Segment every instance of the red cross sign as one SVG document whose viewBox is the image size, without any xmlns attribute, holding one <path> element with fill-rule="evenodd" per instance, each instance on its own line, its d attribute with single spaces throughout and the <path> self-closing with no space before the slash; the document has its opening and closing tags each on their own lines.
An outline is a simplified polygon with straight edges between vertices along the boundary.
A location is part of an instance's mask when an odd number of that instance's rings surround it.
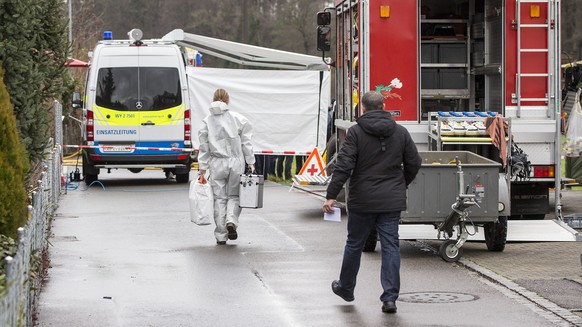
<svg viewBox="0 0 582 327">
<path fill-rule="evenodd" d="M 314 149 L 310 154 L 298 175 L 305 176 L 327 176 L 323 168 L 324 167 L 322 159 L 317 148 Z"/>
</svg>

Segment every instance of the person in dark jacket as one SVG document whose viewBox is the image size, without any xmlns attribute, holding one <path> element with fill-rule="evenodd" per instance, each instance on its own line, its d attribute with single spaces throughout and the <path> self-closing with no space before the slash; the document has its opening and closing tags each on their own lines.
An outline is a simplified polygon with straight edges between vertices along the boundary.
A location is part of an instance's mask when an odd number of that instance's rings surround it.
<svg viewBox="0 0 582 327">
<path fill-rule="evenodd" d="M 410 135 L 404 127 L 396 123 L 389 112 L 384 111 L 383 95 L 375 92 L 368 92 L 360 99 L 364 114 L 357 120 L 357 124 L 349 128 L 345 141 L 340 150 L 330 184 L 327 189 L 326 200 L 323 206 L 325 212 L 332 213 L 336 198 L 344 183 L 350 178 L 347 206 L 348 210 L 348 233 L 339 280 L 332 281 L 332 289 L 334 293 L 349 302 L 354 300 L 354 291 L 363 248 L 366 240 L 371 231 L 376 228 L 380 237 L 382 257 L 381 274 L 381 283 L 384 290 L 379 299 L 383 302 L 382 311 L 386 313 L 395 313 L 397 309 L 395 303 L 399 295 L 400 287 L 400 255 L 398 230 L 401 212 L 406 209 L 406 188 L 413 181 L 421 166 L 422 160 Z"/>
</svg>

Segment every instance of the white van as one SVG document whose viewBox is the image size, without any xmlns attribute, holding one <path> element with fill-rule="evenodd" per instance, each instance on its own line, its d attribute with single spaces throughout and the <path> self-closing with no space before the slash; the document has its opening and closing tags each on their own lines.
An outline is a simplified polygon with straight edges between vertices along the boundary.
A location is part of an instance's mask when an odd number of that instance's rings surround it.
<svg viewBox="0 0 582 327">
<path fill-rule="evenodd" d="M 87 77 L 84 101 L 74 101 L 73 106 L 83 106 L 83 169 L 84 179 L 87 185 L 97 179 L 100 169 L 125 168 L 137 174 L 146 167 L 162 168 L 167 176 L 174 174 L 178 183 L 188 183 L 192 160 L 190 108 L 184 57 L 179 47 L 172 42 L 159 40 L 141 40 L 142 31 L 134 29 L 129 34 L 130 40 L 112 40 L 110 32 L 104 32 L 104 40 L 98 43 L 90 59 L 90 67 Z"/>
</svg>

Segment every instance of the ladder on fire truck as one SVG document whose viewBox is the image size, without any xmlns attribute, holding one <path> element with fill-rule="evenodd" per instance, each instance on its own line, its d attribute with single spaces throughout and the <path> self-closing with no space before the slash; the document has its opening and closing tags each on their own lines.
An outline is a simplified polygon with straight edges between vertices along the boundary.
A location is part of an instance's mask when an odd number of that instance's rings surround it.
<svg viewBox="0 0 582 327">
<path fill-rule="evenodd" d="M 550 111 L 552 107 L 552 102 L 557 100 L 557 95 L 552 93 L 553 91 L 552 83 L 554 78 L 559 78 L 556 69 L 552 63 L 556 61 L 555 52 L 556 42 L 554 36 L 556 32 L 556 17 L 559 4 L 556 4 L 556 0 L 516 0 L 516 9 L 515 18 L 512 23 L 513 28 L 517 30 L 517 61 L 516 84 L 516 93 L 512 95 L 512 101 L 517 105 L 516 117 L 521 118 L 521 107 L 523 102 L 545 102 L 548 106 L 547 117 L 551 116 Z M 521 23 L 522 3 L 539 4 L 547 4 L 547 19 L 545 23 L 537 24 L 525 23 Z M 522 78 L 546 77 L 547 83 L 547 87 L 545 97 L 541 98 L 530 98 L 522 97 Z M 522 31 L 525 29 L 547 29 L 547 48 L 526 48 L 522 47 Z M 534 72 L 522 73 L 522 57 L 533 53 L 547 53 L 547 72 Z M 540 8 L 538 5 L 537 9 L 530 8 L 530 10 L 537 10 L 539 15 Z"/>
</svg>

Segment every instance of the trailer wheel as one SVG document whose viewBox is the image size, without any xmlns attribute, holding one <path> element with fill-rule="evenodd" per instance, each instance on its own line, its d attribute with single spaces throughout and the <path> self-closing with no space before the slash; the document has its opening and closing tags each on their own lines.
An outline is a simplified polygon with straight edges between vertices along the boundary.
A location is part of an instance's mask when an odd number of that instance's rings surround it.
<svg viewBox="0 0 582 327">
<path fill-rule="evenodd" d="M 502 252 L 505 247 L 507 236 L 507 220 L 508 220 L 506 216 L 500 216 L 497 222 L 486 223 L 484 226 L 484 232 L 485 240 L 487 248 L 491 251 Z"/>
<path fill-rule="evenodd" d="M 442 259 L 447 262 L 457 262 L 460 258 L 462 254 L 462 248 L 455 249 L 454 245 L 458 242 L 455 240 L 449 239 L 442 243 L 439 249 L 439 253 Z"/>
<path fill-rule="evenodd" d="M 365 243 L 363 248 L 363 252 L 374 252 L 375 250 L 378 239 L 378 234 L 376 229 L 373 229 L 370 233 Z"/>
</svg>

